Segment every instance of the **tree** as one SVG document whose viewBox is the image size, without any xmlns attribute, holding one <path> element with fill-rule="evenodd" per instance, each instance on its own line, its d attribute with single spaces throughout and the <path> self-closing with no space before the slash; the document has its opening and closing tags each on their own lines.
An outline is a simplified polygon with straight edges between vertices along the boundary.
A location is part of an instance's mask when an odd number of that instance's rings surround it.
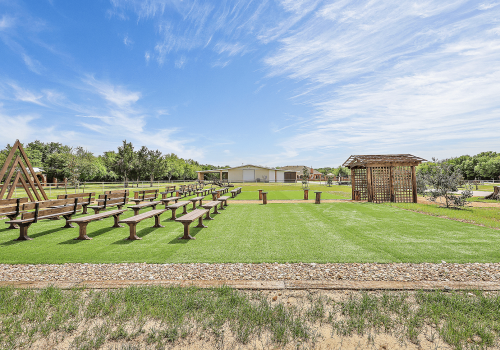
<svg viewBox="0 0 500 350">
<path fill-rule="evenodd" d="M 114 169 L 116 173 L 124 178 L 125 183 L 124 187 L 128 187 L 128 179 L 130 174 L 134 170 L 135 166 L 136 155 L 132 143 L 127 143 L 125 139 L 122 146 L 118 147 L 118 150 L 115 164 L 114 165 Z"/>
<path fill-rule="evenodd" d="M 166 165 L 163 158 L 162 152 L 158 150 L 149 150 L 147 147 L 143 146 L 142 147 L 137 154 L 141 177 L 145 178 L 149 180 L 152 188 L 154 179 L 163 176 L 165 169 Z"/>
<path fill-rule="evenodd" d="M 490 179 L 495 179 L 499 178 L 500 174 L 500 156 L 498 156 L 494 158 L 490 158 L 477 164 L 474 169 L 477 174 L 479 174 L 480 177 Z"/>
<path fill-rule="evenodd" d="M 435 202 L 444 197 L 445 204 L 447 208 L 452 207 L 456 208 L 463 207 L 468 203 L 466 199 L 472 197 L 472 191 L 470 187 L 468 187 L 459 194 L 455 193 L 463 180 L 462 172 L 457 168 L 453 169 L 453 165 L 446 161 L 439 161 L 433 158 L 433 162 L 434 164 L 426 168 L 426 172 L 422 171 L 422 169 L 418 169 L 417 174 L 417 183 L 421 183 L 416 187 L 419 192 L 430 200 Z"/>
<path fill-rule="evenodd" d="M 305 166 L 304 166 L 302 170 L 303 174 L 301 176 L 302 181 L 302 185 L 303 189 L 308 189 L 309 187 L 309 177 L 310 173 L 309 172 L 309 168 Z"/>
<path fill-rule="evenodd" d="M 172 177 L 179 177 L 181 174 L 181 166 L 179 158 L 173 153 L 169 154 L 167 154 L 163 159 L 164 164 L 164 168 L 163 166 L 165 176 L 168 178 L 168 181 L 171 181 Z"/>
</svg>

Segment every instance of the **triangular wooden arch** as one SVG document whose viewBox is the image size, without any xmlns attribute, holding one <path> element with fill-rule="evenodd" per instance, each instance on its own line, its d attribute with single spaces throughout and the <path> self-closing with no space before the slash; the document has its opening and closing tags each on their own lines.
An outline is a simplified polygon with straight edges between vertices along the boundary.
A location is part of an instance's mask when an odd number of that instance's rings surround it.
<svg viewBox="0 0 500 350">
<path fill-rule="evenodd" d="M 32 167 L 32 166 L 19 140 L 17 140 L 8 155 L 5 162 L 0 171 L 0 182 L 7 171 L 16 151 L 19 150 L 21 155 L 16 157 L 4 183 L 0 188 L 0 199 L 2 199 L 18 166 L 22 170 L 17 172 L 13 184 L 7 195 L 7 199 L 12 198 L 13 192 L 16 187 L 18 182 L 21 181 L 21 183 L 31 201 L 35 201 L 30 191 L 31 188 L 38 201 L 47 200 L 48 198 Z M 22 171 L 26 180 L 25 180 L 21 174 Z M 24 166 L 22 160 L 24 160 L 25 165 Z M 36 181 L 34 183 L 31 177 Z M 26 169 L 27 166 L 30 174 Z M 37 190 L 38 186 L 39 193 Z"/>
</svg>

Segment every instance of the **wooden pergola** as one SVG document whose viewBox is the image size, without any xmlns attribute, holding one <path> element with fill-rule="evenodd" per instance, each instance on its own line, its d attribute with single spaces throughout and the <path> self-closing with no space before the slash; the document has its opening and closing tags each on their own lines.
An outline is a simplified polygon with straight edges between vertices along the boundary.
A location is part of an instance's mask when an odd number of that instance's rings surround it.
<svg viewBox="0 0 500 350">
<path fill-rule="evenodd" d="M 351 169 L 352 197 L 353 200 L 365 200 L 376 203 L 387 202 L 412 202 L 417 203 L 417 191 L 415 167 L 426 160 L 409 154 L 397 154 L 393 155 L 351 155 L 342 165 Z"/>
</svg>

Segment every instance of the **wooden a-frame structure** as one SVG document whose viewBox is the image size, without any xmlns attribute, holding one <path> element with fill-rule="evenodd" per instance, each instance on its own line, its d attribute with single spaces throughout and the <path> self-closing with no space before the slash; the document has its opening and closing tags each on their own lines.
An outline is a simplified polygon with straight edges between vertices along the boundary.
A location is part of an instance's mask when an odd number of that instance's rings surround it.
<svg viewBox="0 0 500 350">
<path fill-rule="evenodd" d="M 16 172 L 16 174 L 6 198 L 7 199 L 11 199 L 18 184 L 20 181 L 31 202 L 37 201 L 48 200 L 48 198 L 40 182 L 37 177 L 28 157 L 19 140 L 17 140 L 10 151 L 5 162 L 0 171 L 0 181 L 2 180 L 8 169 L 17 150 L 21 153 L 17 155 L 13 162 L 9 172 L 4 182 L 0 187 L 0 200 L 3 198 L 10 184 L 12 178 Z M 30 191 L 30 188 L 33 192 L 33 195 Z M 32 196 L 35 195 L 36 199 Z"/>
</svg>

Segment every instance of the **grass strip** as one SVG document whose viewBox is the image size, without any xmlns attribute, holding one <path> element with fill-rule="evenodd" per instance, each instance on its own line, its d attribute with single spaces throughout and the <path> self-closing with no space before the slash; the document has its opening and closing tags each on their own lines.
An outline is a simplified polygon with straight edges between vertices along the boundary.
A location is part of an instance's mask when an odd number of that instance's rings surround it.
<svg viewBox="0 0 500 350">
<path fill-rule="evenodd" d="M 340 298 L 329 295 L 308 294 L 303 301 L 292 306 L 259 292 L 244 293 L 227 287 L 204 289 L 192 287 L 134 287 L 101 291 L 80 289 L 66 290 L 49 287 L 42 290 L 0 288 L 0 349 L 28 348 L 34 344 L 60 344 L 66 341 L 72 349 L 100 349 L 117 342 L 160 348 L 177 345 L 187 338 L 204 338 L 223 348 L 229 332 L 237 344 L 249 344 L 253 341 L 267 337 L 269 345 L 302 344 L 314 345 L 318 338 L 317 328 L 326 325 L 331 328 L 333 334 L 344 337 L 353 335 L 386 334 L 397 336 L 401 340 L 419 344 L 423 338 L 436 345 L 439 339 L 457 349 L 497 347 L 500 334 L 500 296 L 486 292 L 466 292 L 418 291 L 414 293 L 400 292 L 353 292 Z"/>
<path fill-rule="evenodd" d="M 480 207 L 472 207 L 460 209 L 447 208 L 432 204 L 408 203 L 384 203 L 384 205 L 403 209 L 427 214 L 435 216 L 443 217 L 464 222 L 471 223 L 497 229 L 500 229 L 500 211 L 498 208 Z"/>
</svg>

